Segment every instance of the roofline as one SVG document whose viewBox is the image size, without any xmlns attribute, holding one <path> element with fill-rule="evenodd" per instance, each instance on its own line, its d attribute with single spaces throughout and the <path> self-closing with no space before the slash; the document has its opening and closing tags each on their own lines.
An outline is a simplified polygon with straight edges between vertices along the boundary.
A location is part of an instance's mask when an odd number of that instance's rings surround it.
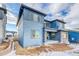
<svg viewBox="0 0 79 59">
<path fill-rule="evenodd" d="M 47 22 L 51 22 L 53 21 L 45 20 L 43 21 Z"/>
<path fill-rule="evenodd" d="M 57 30 L 59 31 L 70 32 L 70 31 L 75 32 L 79 32 L 79 30 L 74 30 L 68 29 L 65 29 L 61 30 Z"/>
<path fill-rule="evenodd" d="M 8 32 L 12 32 L 17 33 L 17 31 L 5 31 Z"/>
<path fill-rule="evenodd" d="M 65 22 L 61 20 L 56 19 L 51 21 L 52 22 L 57 21 L 61 22 L 65 24 L 67 22 Z"/>
<path fill-rule="evenodd" d="M 22 15 L 23 11 L 23 9 L 22 4 L 21 4 L 18 17 L 16 25 L 17 26 Z"/>
<path fill-rule="evenodd" d="M 45 16 L 48 15 L 40 11 L 30 7 L 23 4 L 22 3 L 22 7 L 25 7 L 23 8 L 28 9 L 32 11 L 43 15 Z"/>
<path fill-rule="evenodd" d="M 44 16 L 48 15 L 44 13 L 32 8 L 27 6 L 23 4 L 22 3 L 19 11 L 19 14 L 17 23 L 16 27 L 17 26 L 20 19 L 22 15 L 24 7 L 26 9 L 32 10 L 31 11 L 44 15 Z"/>
</svg>

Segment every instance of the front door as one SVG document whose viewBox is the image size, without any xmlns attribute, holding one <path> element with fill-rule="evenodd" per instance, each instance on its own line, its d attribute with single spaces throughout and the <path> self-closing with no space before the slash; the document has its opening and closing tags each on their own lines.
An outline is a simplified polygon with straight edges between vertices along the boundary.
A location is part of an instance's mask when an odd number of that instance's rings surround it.
<svg viewBox="0 0 79 59">
<path fill-rule="evenodd" d="M 69 43 L 68 40 L 68 33 L 66 32 L 61 32 L 61 43 Z"/>
</svg>

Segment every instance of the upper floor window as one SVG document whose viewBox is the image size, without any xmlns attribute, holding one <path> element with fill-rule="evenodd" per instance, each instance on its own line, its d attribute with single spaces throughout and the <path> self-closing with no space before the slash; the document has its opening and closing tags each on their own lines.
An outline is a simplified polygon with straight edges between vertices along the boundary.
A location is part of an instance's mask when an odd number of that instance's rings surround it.
<svg viewBox="0 0 79 59">
<path fill-rule="evenodd" d="M 39 15 L 35 14 L 33 14 L 33 21 L 38 21 L 38 19 Z"/>
<path fill-rule="evenodd" d="M 50 23 L 49 22 L 45 22 L 45 26 L 46 28 L 50 28 Z"/>
<path fill-rule="evenodd" d="M 59 23 L 57 24 L 58 28 L 59 29 L 64 29 L 64 24 L 63 23 Z"/>
<path fill-rule="evenodd" d="M 35 12 L 33 12 L 29 10 L 27 10 L 25 9 L 23 13 L 24 13 L 24 16 L 23 16 L 25 20 L 38 22 L 43 22 L 44 18 L 44 16 Z"/>
<path fill-rule="evenodd" d="M 43 17 L 41 15 L 34 13 L 32 14 L 33 18 L 33 21 L 40 22 L 44 21 L 43 20 Z"/>
</svg>

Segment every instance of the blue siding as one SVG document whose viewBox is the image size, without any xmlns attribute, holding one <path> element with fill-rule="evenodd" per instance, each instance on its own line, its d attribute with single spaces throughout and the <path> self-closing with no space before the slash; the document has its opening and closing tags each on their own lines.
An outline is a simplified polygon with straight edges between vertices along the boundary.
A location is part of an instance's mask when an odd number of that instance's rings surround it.
<svg viewBox="0 0 79 59">
<path fill-rule="evenodd" d="M 38 45 L 42 45 L 43 43 L 43 24 L 41 23 L 39 23 L 31 21 L 24 21 L 24 45 L 23 46 L 25 47 Z M 39 39 L 34 39 L 30 36 L 32 36 L 32 31 L 31 33 L 32 30 L 33 29 L 39 32 Z"/>
<path fill-rule="evenodd" d="M 24 11 L 22 15 L 23 17 L 24 18 L 20 17 L 22 18 L 20 22 L 21 22 L 19 25 L 19 41 L 21 46 L 24 47 L 34 46 L 38 45 L 42 45 L 43 43 L 43 22 L 39 22 L 31 20 L 34 18 L 32 16 L 34 12 L 32 13 L 31 11 L 25 10 Z M 36 39 L 32 38 L 32 30 L 34 30 L 38 32 L 39 34 L 39 38 Z M 41 20 L 44 21 L 44 16 L 39 14 L 37 15 L 41 16 Z M 23 22 L 23 23 L 22 24 L 22 22 Z"/>
<path fill-rule="evenodd" d="M 59 29 L 58 28 L 57 23 L 55 22 L 51 22 L 51 28 Z"/>
<path fill-rule="evenodd" d="M 56 35 L 55 39 L 60 42 L 61 40 L 61 32 L 57 32 Z"/>
<path fill-rule="evenodd" d="M 52 40 L 51 33 L 47 34 L 49 35 L 49 40 Z"/>
<path fill-rule="evenodd" d="M 19 43 L 23 48 L 23 39 L 24 41 L 23 37 L 24 39 L 23 32 L 24 32 L 23 29 L 23 16 L 22 16 L 19 22 L 18 27 L 18 35 Z"/>
<path fill-rule="evenodd" d="M 64 29 L 64 23 L 59 22 L 57 21 L 53 21 L 55 22 L 51 22 L 51 28 L 59 29 L 63 30 L 61 29 Z"/>
<path fill-rule="evenodd" d="M 64 23 L 59 22 L 55 21 L 57 22 L 58 29 L 63 30 L 64 28 Z"/>
<path fill-rule="evenodd" d="M 69 38 L 69 42 L 74 43 L 75 43 L 79 42 L 79 32 L 71 31 L 69 31 L 68 34 Z"/>
</svg>

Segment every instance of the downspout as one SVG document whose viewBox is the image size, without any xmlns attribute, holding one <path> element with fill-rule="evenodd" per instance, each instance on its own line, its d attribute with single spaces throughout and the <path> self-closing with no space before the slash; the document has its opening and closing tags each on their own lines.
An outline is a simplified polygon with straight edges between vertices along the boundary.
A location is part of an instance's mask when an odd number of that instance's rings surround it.
<svg viewBox="0 0 79 59">
<path fill-rule="evenodd" d="M 45 40 L 45 28 L 43 26 L 43 39 L 42 42 L 44 46 Z"/>
</svg>

